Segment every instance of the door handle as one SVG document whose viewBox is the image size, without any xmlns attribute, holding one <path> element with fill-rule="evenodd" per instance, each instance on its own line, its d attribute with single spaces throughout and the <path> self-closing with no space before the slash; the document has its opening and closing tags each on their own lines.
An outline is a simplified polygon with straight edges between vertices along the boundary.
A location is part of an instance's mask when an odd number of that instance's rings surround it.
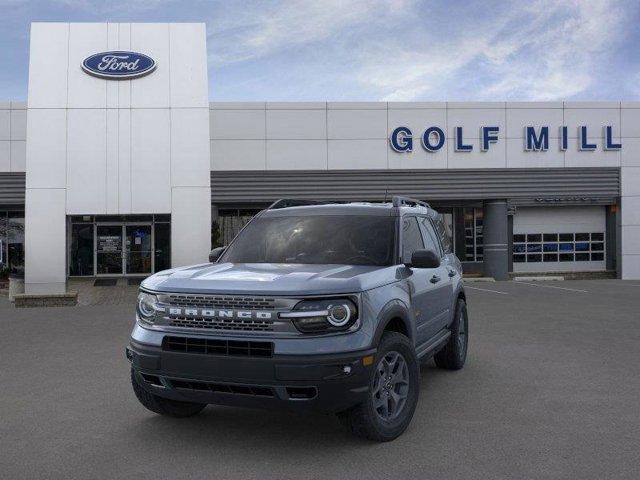
<svg viewBox="0 0 640 480">
<path fill-rule="evenodd" d="M 457 272 L 454 270 L 449 270 L 448 272 L 448 276 L 451 277 L 453 277 L 457 275 Z"/>
<path fill-rule="evenodd" d="M 433 275 L 430 279 L 429 281 L 433 284 L 437 283 L 442 279 L 439 276 L 435 275 Z"/>
</svg>

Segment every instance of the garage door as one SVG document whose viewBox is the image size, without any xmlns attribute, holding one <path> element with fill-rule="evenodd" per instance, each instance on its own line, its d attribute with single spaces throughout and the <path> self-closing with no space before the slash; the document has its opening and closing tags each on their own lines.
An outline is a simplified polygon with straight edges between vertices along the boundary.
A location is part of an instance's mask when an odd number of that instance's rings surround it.
<svg viewBox="0 0 640 480">
<path fill-rule="evenodd" d="M 589 207 L 518 207 L 513 222 L 513 272 L 557 272 L 580 271 L 606 271 L 606 234 L 606 208 L 598 205 Z"/>
</svg>

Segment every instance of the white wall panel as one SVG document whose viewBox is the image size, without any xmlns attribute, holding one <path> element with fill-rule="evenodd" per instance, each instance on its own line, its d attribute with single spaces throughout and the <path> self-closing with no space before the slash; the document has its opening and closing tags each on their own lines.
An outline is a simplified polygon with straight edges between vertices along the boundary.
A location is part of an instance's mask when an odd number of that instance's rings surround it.
<svg viewBox="0 0 640 480">
<path fill-rule="evenodd" d="M 505 134 L 507 138 L 524 138 L 524 127 L 529 126 L 536 127 L 536 132 L 542 126 L 549 126 L 549 138 L 558 138 L 560 134 L 560 128 L 563 124 L 563 112 L 562 108 L 547 109 L 537 108 L 507 108 L 506 113 L 506 130 Z"/>
<path fill-rule="evenodd" d="M 165 23 L 132 23 L 131 28 L 131 49 L 136 52 L 146 54 L 155 60 L 157 65 L 155 71 L 145 76 L 131 81 L 131 107 L 136 108 L 168 108 L 170 104 L 170 68 L 169 25 Z M 183 88 L 191 88 L 187 83 Z"/>
<path fill-rule="evenodd" d="M 559 150 L 559 140 L 556 138 L 550 138 L 549 143 L 549 150 L 540 152 L 524 150 L 524 138 L 506 138 L 507 149 L 506 156 L 507 164 L 507 168 L 559 168 L 564 167 L 564 152 Z"/>
<path fill-rule="evenodd" d="M 6 141 L 0 140 L 0 172 L 11 172 L 11 141 Z"/>
<path fill-rule="evenodd" d="M 106 87 L 107 81 L 89 75 L 82 70 L 81 65 L 84 59 L 93 54 L 108 51 L 107 36 L 107 25 L 95 23 L 71 23 L 69 29 L 69 47 L 68 84 L 68 108 L 106 108 Z"/>
<path fill-rule="evenodd" d="M 172 107 L 203 107 L 208 108 L 208 71 L 205 25 L 201 23 L 195 24 L 180 24 L 169 24 L 170 36 L 170 91 L 171 97 L 170 101 Z"/>
<path fill-rule="evenodd" d="M 119 80 L 121 81 L 115 82 L 118 88 L 118 103 L 120 108 L 131 108 L 131 80 Z M 131 23 L 120 23 L 118 26 L 118 49 L 121 50 L 127 51 L 131 50 Z"/>
<path fill-rule="evenodd" d="M 569 147 L 565 153 L 565 167 L 596 167 L 609 166 L 613 167 L 620 166 L 620 151 L 604 151 L 602 148 L 602 138 L 588 138 L 589 143 L 598 143 L 598 148 L 594 151 L 579 151 L 576 146 L 572 146 L 573 140 L 569 138 Z M 619 138 L 613 140 L 619 142 Z"/>
<path fill-rule="evenodd" d="M 66 238 L 65 189 L 30 189 L 26 190 L 25 245 L 25 290 L 28 294 L 51 293 L 64 293 L 66 281 Z"/>
<path fill-rule="evenodd" d="M 640 225 L 623 225 L 621 228 L 621 234 L 623 249 L 623 254 L 630 255 L 640 255 Z"/>
<path fill-rule="evenodd" d="M 107 108 L 118 108 L 119 104 L 119 86 L 117 81 L 106 81 L 106 104 Z M 120 50 L 126 50 L 119 47 L 119 23 L 107 23 L 107 51 Z"/>
<path fill-rule="evenodd" d="M 29 108 L 65 108 L 67 104 L 67 76 L 69 43 L 68 39 L 69 23 L 32 23 L 30 37 L 29 77 L 28 96 Z"/>
<path fill-rule="evenodd" d="M 327 170 L 327 144 L 326 140 L 267 140 L 266 145 L 266 168 L 269 170 L 295 170 L 299 169 L 310 170 Z"/>
<path fill-rule="evenodd" d="M 620 153 L 621 157 L 621 166 L 636 166 L 640 167 L 640 138 L 622 138 L 622 149 Z"/>
<path fill-rule="evenodd" d="M 621 225 L 625 226 L 630 225 L 640 225 L 640 195 L 638 196 L 626 196 L 621 207 Z"/>
<path fill-rule="evenodd" d="M 415 109 L 408 108 L 404 109 L 388 109 L 388 125 L 387 138 L 389 138 L 395 128 L 402 126 L 409 127 L 413 135 L 414 150 L 422 148 L 420 144 L 422 135 L 427 128 L 434 126 L 441 128 L 445 133 L 445 137 L 449 138 L 447 134 L 447 113 L 445 109 Z"/>
<path fill-rule="evenodd" d="M 106 145 L 107 141 L 106 116 L 106 109 L 69 109 L 68 114 L 67 173 L 67 213 L 72 214 L 106 214 L 106 186 L 107 180 L 106 173 Z"/>
<path fill-rule="evenodd" d="M 118 112 L 118 203 L 119 213 L 124 214 L 132 213 L 131 157 L 131 110 L 127 109 L 120 109 Z"/>
<path fill-rule="evenodd" d="M 265 140 L 211 140 L 211 170 L 265 170 L 266 166 L 266 144 Z"/>
<path fill-rule="evenodd" d="M 387 140 L 382 139 L 378 140 L 329 140 L 328 145 L 328 169 L 383 169 L 387 168 Z"/>
<path fill-rule="evenodd" d="M 211 192 L 209 187 L 175 187 L 173 191 L 172 199 L 171 236 L 171 243 L 172 263 L 174 267 L 208 262 L 208 257 L 211 247 Z"/>
<path fill-rule="evenodd" d="M 106 197 L 105 202 L 107 214 L 115 214 L 119 213 L 119 201 L 118 197 L 119 191 L 118 187 L 119 183 L 119 157 L 119 140 L 118 136 L 119 132 L 119 113 L 117 109 L 106 109 L 106 142 L 105 177 Z"/>
<path fill-rule="evenodd" d="M 500 132 L 498 142 L 490 145 L 488 151 L 480 151 L 480 141 L 478 137 L 464 139 L 465 144 L 469 144 L 473 146 L 473 150 L 469 152 L 455 152 L 455 140 L 447 141 L 448 153 L 448 168 L 506 168 L 506 157 L 505 140 Z"/>
<path fill-rule="evenodd" d="M 336 109 L 327 111 L 328 139 L 375 139 L 386 138 L 387 124 L 387 111 L 375 109 L 361 110 L 351 110 Z"/>
<path fill-rule="evenodd" d="M 447 168 L 447 147 L 446 142 L 441 149 L 435 152 L 429 152 L 423 149 L 420 143 L 420 139 L 417 144 L 414 138 L 414 147 L 412 152 L 398 152 L 388 149 L 388 168 L 393 169 L 443 169 Z"/>
<path fill-rule="evenodd" d="M 210 110 L 210 139 L 266 139 L 266 114 L 264 109 L 260 110 L 250 110 L 227 109 L 223 110 Z"/>
<path fill-rule="evenodd" d="M 621 108 L 621 130 L 616 133 L 621 135 L 627 139 L 629 137 L 640 138 L 640 108 Z"/>
<path fill-rule="evenodd" d="M 26 172 L 26 141 L 11 141 L 11 172 Z"/>
<path fill-rule="evenodd" d="M 185 109 L 171 108 L 171 183 L 172 187 L 181 186 L 210 186 L 210 180 L 209 108 L 193 108 Z"/>
<path fill-rule="evenodd" d="M 7 140 L 11 140 L 11 111 L 8 109 L 0 109 L 0 141 Z"/>
<path fill-rule="evenodd" d="M 14 109 L 11 112 L 11 140 L 26 140 L 26 125 L 27 111 L 23 109 L 18 110 Z"/>
<path fill-rule="evenodd" d="M 621 132 L 620 123 L 620 108 L 565 108 L 564 113 L 564 123 L 568 128 L 568 134 L 569 138 L 578 138 L 578 128 L 586 125 L 589 137 L 599 138 L 598 144 L 602 146 L 603 136 L 603 126 L 612 126 L 614 136 L 620 136 Z"/>
<path fill-rule="evenodd" d="M 27 188 L 66 188 L 67 127 L 66 110 L 62 109 L 30 109 L 27 118 L 28 126 L 28 138 L 26 151 L 27 159 L 27 169 L 26 184 Z"/>
<path fill-rule="evenodd" d="M 266 115 L 266 125 L 267 139 L 326 139 L 326 110 L 267 110 Z"/>
<path fill-rule="evenodd" d="M 131 115 L 131 175 L 132 213 L 165 213 L 171 211 L 171 183 L 170 176 L 171 172 L 170 143 L 170 109 L 133 109 Z"/>
<path fill-rule="evenodd" d="M 501 140 L 505 135 L 506 117 L 504 108 L 480 108 L 476 109 L 468 108 L 449 108 L 447 113 L 448 117 L 449 130 L 448 134 L 449 138 L 454 138 L 454 127 L 463 127 L 463 134 L 465 138 L 479 138 L 480 127 L 496 126 L 500 128 L 498 135 Z"/>
<path fill-rule="evenodd" d="M 640 196 L 640 167 L 626 167 L 621 169 L 621 196 Z"/>
</svg>

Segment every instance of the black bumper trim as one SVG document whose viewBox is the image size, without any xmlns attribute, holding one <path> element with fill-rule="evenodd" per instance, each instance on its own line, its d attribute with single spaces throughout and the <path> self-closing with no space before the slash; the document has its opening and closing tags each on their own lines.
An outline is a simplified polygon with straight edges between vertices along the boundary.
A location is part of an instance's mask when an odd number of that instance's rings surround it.
<svg viewBox="0 0 640 480">
<path fill-rule="evenodd" d="M 165 351 L 158 347 L 142 345 L 132 341 L 126 352 L 134 370 L 139 384 L 151 393 L 171 399 L 204 403 L 254 407 L 280 407 L 298 410 L 305 409 L 327 412 L 338 412 L 362 402 L 366 398 L 371 366 L 363 365 L 362 358 L 376 353 L 374 349 L 340 354 L 301 356 L 277 355 L 270 358 L 234 357 Z M 161 385 L 156 381 L 147 381 L 144 377 L 160 380 Z"/>
</svg>

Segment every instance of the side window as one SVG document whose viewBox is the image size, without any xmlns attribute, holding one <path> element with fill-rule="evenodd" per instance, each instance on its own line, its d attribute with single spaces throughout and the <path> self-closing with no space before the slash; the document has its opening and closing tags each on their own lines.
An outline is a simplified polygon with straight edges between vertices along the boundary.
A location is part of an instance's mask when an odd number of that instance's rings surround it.
<svg viewBox="0 0 640 480">
<path fill-rule="evenodd" d="M 428 218 L 422 217 L 420 219 L 420 225 L 422 232 L 424 238 L 425 248 L 433 251 L 439 255 L 442 256 L 442 251 L 437 239 L 436 235 L 430 222 Z"/>
<path fill-rule="evenodd" d="M 402 259 L 403 263 L 410 263 L 412 254 L 415 250 L 424 248 L 423 240 L 418 225 L 416 217 L 405 217 L 402 221 Z"/>
<path fill-rule="evenodd" d="M 439 214 L 434 220 L 434 225 L 438 236 L 445 253 L 452 253 L 453 247 L 452 243 L 452 239 L 450 233 L 447 229 L 446 225 L 444 221 L 443 215 Z"/>
</svg>

